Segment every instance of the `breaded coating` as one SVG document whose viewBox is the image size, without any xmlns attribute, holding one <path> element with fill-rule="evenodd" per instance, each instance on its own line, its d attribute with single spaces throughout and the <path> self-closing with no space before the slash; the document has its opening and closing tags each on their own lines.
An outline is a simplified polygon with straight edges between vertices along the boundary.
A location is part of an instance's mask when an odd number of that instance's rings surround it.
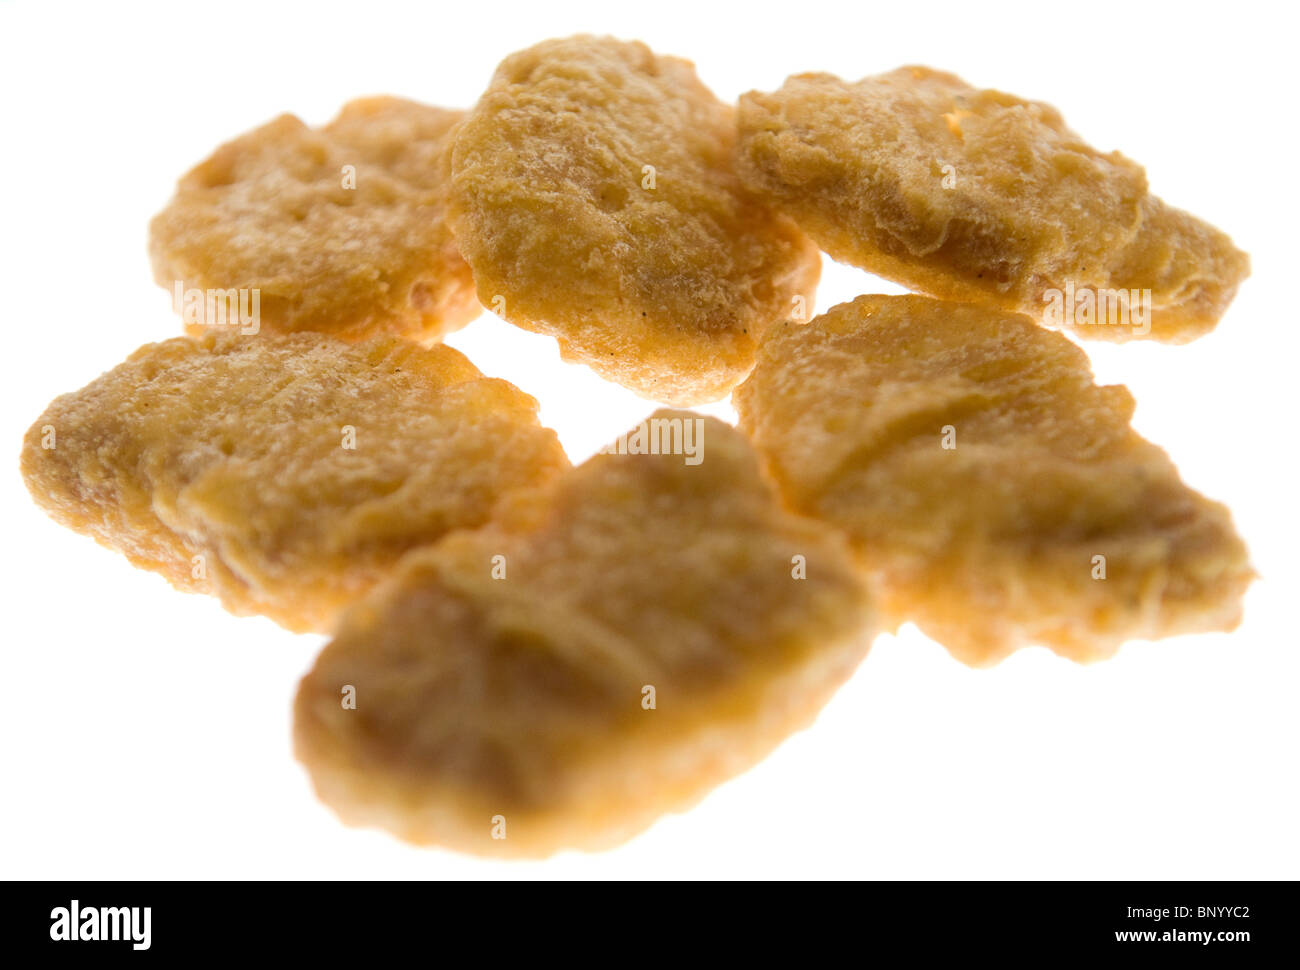
<svg viewBox="0 0 1300 970">
<path fill-rule="evenodd" d="M 453 225 L 463 254 L 473 268 L 480 301 L 517 326 L 557 337 L 562 355 L 652 400 L 683 406 L 723 398 L 751 369 L 757 337 L 771 322 L 810 311 L 821 264 L 815 246 L 790 222 L 744 192 L 733 170 L 735 114 L 699 81 L 689 61 L 656 55 L 640 42 L 580 36 L 542 43 L 503 60 L 483 97 L 454 135 L 450 152 Z"/>
<path fill-rule="evenodd" d="M 174 291 L 257 291 L 261 328 L 274 333 L 319 331 L 352 341 L 387 334 L 432 341 L 468 323 L 483 310 L 474 295 L 471 273 L 458 251 L 446 221 L 446 185 L 442 160 L 450 130 L 463 114 L 388 96 L 351 101 L 333 123 L 315 131 L 288 114 L 226 144 L 180 180 L 175 197 L 150 225 L 150 252 L 156 281 L 171 292 L 178 313 L 185 310 Z M 186 330 L 195 336 L 221 329 L 222 320 L 187 313 Z"/>
<path fill-rule="evenodd" d="M 796 74 L 773 94 L 750 92 L 739 101 L 739 170 L 747 185 L 789 214 L 832 256 L 932 296 L 1018 311 L 1053 326 L 1068 325 L 1081 337 L 1121 341 L 1144 337 L 1180 344 L 1212 330 L 1249 271 L 1249 260 L 1224 233 L 1150 195 L 1144 169 L 1117 152 L 1101 153 L 1082 142 L 1053 107 L 992 90 L 977 90 L 953 75 L 919 67 L 907 67 L 851 84 L 829 74 Z M 1068 287 L 1124 307 L 1110 291 L 1150 291 L 1145 320 L 1117 313 L 1097 324 L 1082 313 L 1044 320 L 1045 312 Z"/>
<path fill-rule="evenodd" d="M 391 96 L 373 96 L 354 99 L 346 104 L 335 119 L 321 129 L 321 133 L 353 154 L 362 175 L 368 166 L 417 188 L 446 196 L 445 156 L 454 125 L 463 119 L 465 112 L 434 107 Z"/>
<path fill-rule="evenodd" d="M 1240 598 L 1254 575 L 1226 508 L 1186 487 L 1166 453 L 1130 429 L 1134 400 L 1123 386 L 1096 386 L 1085 354 L 1065 336 L 1042 328 L 1020 315 L 915 296 L 862 296 L 803 325 L 775 329 L 763 346 L 754 373 L 733 395 L 740 418 L 794 508 L 844 529 L 865 564 L 892 622 L 911 620 L 968 665 L 990 665 L 1022 645 L 1041 644 L 1077 662 L 1105 658 L 1126 640 L 1231 629 L 1240 621 Z"/>
<path fill-rule="evenodd" d="M 505 381 L 486 378 L 456 350 L 388 337 L 352 344 L 313 334 L 283 336 L 179 338 L 140 348 L 125 362 L 79 391 L 57 398 L 25 435 L 22 472 L 33 497 L 56 521 L 126 555 L 134 565 L 160 573 L 180 590 L 215 594 L 234 614 L 263 614 L 294 631 L 329 631 L 338 611 L 390 572 L 401 555 L 456 530 L 484 523 L 499 497 L 514 489 L 532 487 L 569 467 L 555 434 L 537 424 L 535 400 Z"/>
<path fill-rule="evenodd" d="M 339 633 L 301 683 L 295 707 L 295 744 L 321 798 L 348 824 L 382 827 L 406 840 L 486 855 L 543 856 L 562 848 L 599 849 L 633 836 L 665 812 L 684 810 L 714 786 L 754 764 L 792 732 L 806 725 L 864 656 L 873 632 L 873 613 L 850 553 L 835 531 L 784 511 L 745 437 L 724 423 L 685 412 L 659 411 L 642 428 L 656 441 L 676 422 L 704 446 L 699 461 L 629 443 L 625 454 L 600 454 L 539 491 L 515 495 L 483 530 L 458 533 L 405 559 L 398 574 L 344 616 Z"/>
</svg>

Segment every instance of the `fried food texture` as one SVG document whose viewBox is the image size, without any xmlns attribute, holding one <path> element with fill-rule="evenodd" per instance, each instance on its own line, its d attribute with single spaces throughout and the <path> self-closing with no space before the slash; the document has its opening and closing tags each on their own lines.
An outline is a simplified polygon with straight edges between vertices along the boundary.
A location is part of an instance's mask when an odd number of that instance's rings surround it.
<svg viewBox="0 0 1300 970">
<path fill-rule="evenodd" d="M 557 438 L 536 421 L 536 401 L 505 381 L 486 378 L 457 351 L 387 337 L 351 344 L 312 334 L 286 336 L 179 338 L 146 346 L 83 389 L 56 399 L 26 434 L 21 462 L 29 492 L 53 519 L 122 553 L 136 566 L 160 573 L 179 590 L 212 593 L 234 614 L 264 614 L 293 631 L 327 631 L 340 608 L 369 589 L 409 550 L 486 521 L 496 501 L 512 489 L 533 487 L 569 466 Z"/>
<path fill-rule="evenodd" d="M 548 41 L 508 57 L 498 68 L 488 89 L 455 134 L 450 151 L 453 225 L 464 256 L 472 267 L 480 300 L 513 324 L 558 338 L 562 356 L 655 401 L 684 406 L 722 398 L 749 372 L 760 332 L 777 320 L 810 312 L 821 259 L 815 247 L 787 218 L 775 214 L 743 190 L 733 169 L 735 114 L 699 81 L 689 61 L 655 55 L 644 44 L 581 36 Z"/>
<path fill-rule="evenodd" d="M 238 293 L 249 308 L 256 293 L 257 327 L 276 334 L 316 330 L 350 341 L 391 334 L 432 342 L 480 314 L 470 270 L 460 256 L 446 221 L 446 187 L 442 157 L 450 130 L 463 114 L 388 96 L 351 101 L 324 129 L 314 130 L 286 114 L 224 145 L 180 180 L 175 196 L 150 225 L 150 252 L 156 282 L 170 291 L 189 333 L 196 336 L 230 327 L 229 317 L 206 310 L 208 294 Z"/>
<path fill-rule="evenodd" d="M 539 491 L 514 495 L 491 524 L 408 556 L 397 575 L 347 613 L 338 634 L 300 685 L 295 710 L 296 753 L 309 770 L 319 796 L 349 824 L 379 826 L 409 841 L 486 855 L 543 856 L 562 848 L 598 849 L 628 838 L 666 812 L 683 810 L 716 785 L 759 760 L 793 731 L 806 725 L 866 653 L 874 615 L 849 551 L 835 531 L 784 511 L 745 437 L 723 423 L 684 412 L 660 411 L 623 440 L 628 454 L 600 453 Z M 675 423 L 703 447 L 695 464 L 676 453 L 637 453 L 636 434 L 659 441 Z"/>
<path fill-rule="evenodd" d="M 1095 385 L 1084 353 L 1064 335 L 1041 328 L 1023 316 L 916 296 L 866 296 L 834 308 L 805 326 L 784 326 L 765 340 L 755 372 L 733 397 L 741 420 L 794 509 L 842 528 L 867 567 L 886 615 L 894 622 L 911 620 L 968 665 L 991 665 L 1022 645 L 1041 644 L 1075 661 L 1108 657 L 1125 640 L 1233 629 L 1240 619 L 1240 599 L 1253 574 L 1226 508 L 1186 487 L 1166 453 L 1130 429 L 1134 401 L 1125 387 Z"/>
<path fill-rule="evenodd" d="M 1119 341 L 1145 337 L 1181 344 L 1214 328 L 1249 271 L 1249 259 L 1224 233 L 1150 194 L 1144 169 L 1117 152 L 1102 153 L 1085 144 L 1053 107 L 992 90 L 977 90 L 953 75 L 919 67 L 907 67 L 852 83 L 827 74 L 796 74 L 774 93 L 749 92 L 740 99 L 738 168 L 747 185 L 789 214 L 832 256 L 932 296 L 1021 312 L 1054 326 L 1070 326 L 1081 337 Z M 1087 311 L 1062 314 L 1056 301 L 1073 291 L 1088 291 L 1109 309 L 1101 323 Z"/>
</svg>

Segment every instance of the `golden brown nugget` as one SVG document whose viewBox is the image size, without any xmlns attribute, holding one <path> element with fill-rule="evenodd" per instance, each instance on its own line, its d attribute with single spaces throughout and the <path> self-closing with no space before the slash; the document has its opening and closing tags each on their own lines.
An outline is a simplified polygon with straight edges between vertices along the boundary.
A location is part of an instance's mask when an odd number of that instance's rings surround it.
<svg viewBox="0 0 1300 970">
<path fill-rule="evenodd" d="M 907 67 L 851 84 L 829 74 L 793 75 L 775 94 L 752 92 L 741 97 L 739 169 L 748 186 L 785 210 L 832 256 L 933 296 L 1020 311 L 1053 326 L 1070 326 L 1082 337 L 1121 341 L 1146 336 L 1166 342 L 1185 342 L 1212 330 L 1249 271 L 1249 260 L 1224 233 L 1150 195 L 1143 168 L 1116 152 L 1102 154 L 1081 141 L 1053 107 L 992 90 L 977 90 L 953 75 L 918 67 Z M 1064 300 L 1066 293 L 1088 293 L 1105 308 L 1099 314 Z"/>
<path fill-rule="evenodd" d="M 358 167 L 363 171 L 369 166 L 419 188 L 446 195 L 445 157 L 452 128 L 463 119 L 465 112 L 429 106 L 390 96 L 373 96 L 355 99 L 344 106 L 337 118 L 320 130 L 323 134 L 355 154 Z"/>
<path fill-rule="evenodd" d="M 631 837 L 663 813 L 685 809 L 714 786 L 749 767 L 814 715 L 867 652 L 874 619 L 848 550 L 831 529 L 784 512 L 744 436 L 719 421 L 661 410 L 623 441 L 635 453 L 638 433 L 659 440 L 666 427 L 704 446 L 695 465 L 680 454 L 600 454 L 537 492 L 514 495 L 494 522 L 408 556 L 397 575 L 346 614 L 338 634 L 301 684 L 295 706 L 295 746 L 321 798 L 349 824 L 381 827 L 409 841 L 492 855 L 541 856 L 562 848 L 599 849 Z"/>
<path fill-rule="evenodd" d="M 1107 657 L 1125 640 L 1232 629 L 1240 619 L 1240 599 L 1253 574 L 1226 508 L 1187 488 L 1166 454 L 1129 428 L 1135 402 L 1125 387 L 1095 385 L 1084 353 L 1065 336 L 1036 326 L 1023 316 L 915 296 L 866 296 L 834 308 L 805 326 L 776 329 L 762 347 L 754 373 L 733 397 L 742 421 L 795 509 L 843 528 L 868 567 L 886 613 L 895 621 L 912 620 L 968 665 L 991 665 L 1022 645 L 1040 644 L 1079 662 Z"/>
<path fill-rule="evenodd" d="M 328 630 L 337 611 L 389 573 L 400 556 L 453 530 L 483 524 L 498 498 L 513 489 L 532 487 L 569 466 L 554 433 L 537 424 L 536 401 L 505 381 L 486 378 L 461 354 L 442 345 L 427 348 L 389 336 L 351 345 L 319 335 L 304 334 L 275 338 L 210 337 L 200 342 L 184 337 L 146 346 L 82 390 L 56 399 L 26 434 L 22 471 L 33 497 L 54 519 L 126 555 L 135 565 L 156 571 L 181 590 L 213 593 L 235 614 L 265 614 L 292 631 Z"/>
<path fill-rule="evenodd" d="M 757 337 L 772 321 L 810 309 L 821 258 L 812 243 L 786 218 L 773 213 L 743 190 L 733 170 L 734 113 L 699 81 L 690 62 L 656 55 L 642 43 L 583 36 L 546 42 L 510 56 L 498 68 L 487 91 L 454 136 L 450 152 L 453 222 L 463 254 L 473 268 L 480 301 L 517 326 L 558 337 L 562 356 L 653 400 L 682 406 L 719 399 L 749 373 Z"/>
<path fill-rule="evenodd" d="M 354 101 L 327 127 L 315 131 L 288 114 L 224 145 L 180 180 L 175 197 L 150 225 L 150 250 L 156 281 L 170 291 L 193 336 L 231 326 L 232 311 L 223 317 L 207 307 L 207 295 L 215 293 L 214 308 L 231 292 L 243 298 L 248 317 L 256 305 L 260 319 L 253 325 L 274 333 L 321 331 L 350 341 L 388 333 L 430 341 L 464 325 L 480 313 L 470 270 L 459 254 L 446 220 L 446 186 L 441 159 L 450 130 L 463 114 L 386 96 Z"/>
</svg>

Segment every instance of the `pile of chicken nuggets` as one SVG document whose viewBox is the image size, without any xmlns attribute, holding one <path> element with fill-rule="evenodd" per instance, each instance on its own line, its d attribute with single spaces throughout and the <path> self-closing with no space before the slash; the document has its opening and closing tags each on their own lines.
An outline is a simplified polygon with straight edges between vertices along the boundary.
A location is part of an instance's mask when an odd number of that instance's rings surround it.
<svg viewBox="0 0 1300 970">
<path fill-rule="evenodd" d="M 476 106 L 457 112 L 387 96 L 356 100 L 319 130 L 287 114 L 226 144 L 181 179 L 173 199 L 150 225 L 154 278 L 177 297 L 186 335 L 144 347 L 81 390 L 56 398 L 26 434 L 21 472 L 47 514 L 188 591 L 214 594 L 229 611 L 333 636 L 297 691 L 294 745 L 319 794 L 347 823 L 381 827 L 406 840 L 487 855 L 531 856 L 616 845 L 749 767 L 811 719 L 860 663 L 876 633 L 912 621 L 966 664 L 985 667 L 1030 644 L 1081 662 L 1109 657 L 1125 640 L 1234 629 L 1253 570 L 1226 508 L 1186 486 L 1166 453 L 1131 429 L 1134 400 L 1123 386 L 1098 386 L 1076 338 L 1187 342 L 1213 329 L 1250 267 L 1225 234 L 1151 195 L 1139 164 L 1087 146 L 1055 109 L 915 66 L 854 82 L 810 73 L 725 105 L 702 84 L 689 62 L 612 38 L 581 36 L 544 42 L 505 58 Z M 574 468 L 530 396 L 438 342 L 487 307 L 513 325 L 556 338 L 562 357 L 667 408 Z M 822 252 L 915 290 L 908 296 L 865 295 L 810 319 Z M 733 396 L 739 427 L 680 409 Z"/>
</svg>

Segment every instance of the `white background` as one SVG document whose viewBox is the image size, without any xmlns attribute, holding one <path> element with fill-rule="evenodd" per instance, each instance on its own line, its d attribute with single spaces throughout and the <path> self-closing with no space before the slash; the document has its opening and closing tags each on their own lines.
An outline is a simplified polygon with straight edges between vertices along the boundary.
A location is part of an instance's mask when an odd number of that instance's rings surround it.
<svg viewBox="0 0 1300 970">
<path fill-rule="evenodd" d="M 1261 574 L 1238 632 L 1126 646 L 1114 661 L 1083 668 L 1034 648 L 989 671 L 969 671 L 913 629 L 879 639 L 866 663 L 815 723 L 756 768 L 617 851 L 510 865 L 406 846 L 379 832 L 344 829 L 315 798 L 290 749 L 290 699 L 323 640 L 287 634 L 264 619 L 238 619 L 48 521 L 27 497 L 14 462 L 2 476 L 5 611 L 0 686 L 0 877 L 146 878 L 567 877 L 1162 878 L 1299 877 L 1297 751 L 1296 386 L 1297 382 L 1295 25 L 1285 4 L 1114 4 L 868 3 L 493 3 L 388 5 L 371 0 L 345 4 L 0 5 L 0 194 L 4 336 L 0 440 L 16 460 L 22 433 L 54 395 L 80 387 L 142 344 L 179 333 L 166 293 L 152 284 L 145 248 L 147 220 L 166 203 L 176 178 L 219 143 L 285 110 L 322 124 L 350 97 L 387 92 L 454 107 L 471 104 L 504 54 L 554 35 L 605 31 L 693 59 L 705 81 L 725 100 L 811 69 L 853 78 L 918 62 L 1058 106 L 1087 140 L 1144 162 L 1155 192 L 1228 230 L 1253 257 L 1254 272 L 1216 333 L 1190 346 L 1088 346 L 1100 380 L 1127 383 L 1138 397 L 1137 429 L 1168 449 L 1191 485 L 1231 505 Z M 652 405 L 559 360 L 553 343 L 484 316 L 450 341 L 484 369 L 532 392 L 576 462 L 650 411 Z M 818 307 L 897 287 L 828 261 Z"/>
</svg>

